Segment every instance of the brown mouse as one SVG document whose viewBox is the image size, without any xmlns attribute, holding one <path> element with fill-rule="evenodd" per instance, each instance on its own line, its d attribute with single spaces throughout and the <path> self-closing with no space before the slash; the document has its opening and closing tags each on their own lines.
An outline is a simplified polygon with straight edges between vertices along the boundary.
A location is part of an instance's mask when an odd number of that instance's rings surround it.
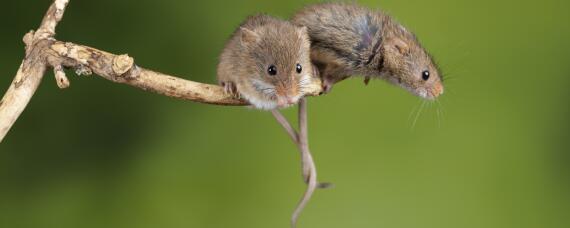
<svg viewBox="0 0 570 228">
<path fill-rule="evenodd" d="M 442 94 L 444 90 L 442 78 L 438 67 L 428 52 L 423 48 L 415 35 L 382 11 L 369 9 L 355 4 L 341 3 L 325 3 L 308 6 L 293 16 L 292 23 L 307 27 L 312 44 L 311 59 L 320 72 L 320 76 L 323 81 L 323 89 L 328 92 L 334 84 L 353 75 L 360 75 L 365 77 L 365 82 L 367 85 L 370 78 L 381 78 L 401 87 L 420 97 L 432 100 Z"/>
<path fill-rule="evenodd" d="M 227 43 L 221 55 L 217 70 L 217 78 L 220 85 L 228 92 L 243 98 L 256 108 L 267 110 L 287 107 L 297 103 L 299 99 L 305 95 L 304 89 L 312 81 L 313 69 L 310 59 L 310 42 L 306 27 L 297 26 L 289 22 L 264 15 L 249 16 L 233 34 L 231 38 Z"/>
</svg>

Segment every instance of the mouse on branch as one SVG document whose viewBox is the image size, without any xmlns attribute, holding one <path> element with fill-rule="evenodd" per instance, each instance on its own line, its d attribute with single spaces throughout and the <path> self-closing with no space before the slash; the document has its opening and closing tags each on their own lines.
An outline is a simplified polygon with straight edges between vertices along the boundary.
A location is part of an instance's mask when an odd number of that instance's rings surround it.
<svg viewBox="0 0 570 228">
<path fill-rule="evenodd" d="M 245 99 L 257 109 L 270 110 L 287 107 L 296 104 L 305 94 L 305 90 L 313 80 L 313 71 L 310 59 L 310 43 L 306 27 L 298 26 L 286 21 L 277 19 L 266 15 L 256 15 L 246 19 L 234 33 L 226 45 L 221 55 L 217 70 L 218 83 L 229 93 Z"/>
<path fill-rule="evenodd" d="M 334 84 L 354 75 L 362 75 L 366 85 L 371 78 L 379 78 L 401 87 L 422 98 L 433 100 L 444 92 L 443 81 L 438 67 L 428 52 L 423 48 L 415 35 L 382 11 L 369 9 L 355 4 L 345 3 L 324 3 L 308 6 L 293 16 L 292 22 L 301 26 L 307 26 L 312 44 L 311 60 L 318 67 L 323 84 L 323 90 L 328 93 Z"/>
<path fill-rule="evenodd" d="M 258 15 L 247 18 L 234 33 L 226 45 L 221 55 L 217 70 L 218 81 L 227 93 L 243 98 L 255 108 L 265 110 L 270 110 L 276 119 L 284 128 L 297 146 L 301 154 L 303 177 L 307 187 L 291 218 L 292 227 L 294 227 L 301 212 L 310 199 L 316 188 L 328 186 L 317 182 L 316 168 L 308 147 L 307 119 L 305 94 L 314 92 L 315 84 L 320 92 L 321 87 L 320 81 L 310 59 L 310 42 L 306 27 L 297 25 L 265 15 Z M 299 132 L 295 130 L 278 109 L 284 108 L 299 103 Z"/>
</svg>

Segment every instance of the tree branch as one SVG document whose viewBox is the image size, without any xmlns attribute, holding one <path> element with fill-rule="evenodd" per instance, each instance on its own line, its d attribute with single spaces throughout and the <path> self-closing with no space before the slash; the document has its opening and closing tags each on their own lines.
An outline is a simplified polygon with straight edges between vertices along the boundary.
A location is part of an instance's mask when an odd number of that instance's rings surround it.
<svg viewBox="0 0 570 228">
<path fill-rule="evenodd" d="M 224 92 L 222 87 L 185 80 L 180 78 L 145 69 L 136 65 L 133 58 L 126 54 L 117 55 L 93 48 L 68 42 L 57 41 L 54 37 L 56 26 L 61 20 L 69 0 L 54 0 L 43 19 L 39 28 L 26 34 L 23 39 L 26 46 L 26 54 L 10 87 L 0 102 L 0 143 L 26 107 L 39 85 L 47 69 L 52 67 L 58 87 L 63 89 L 69 87 L 70 83 L 65 73 L 64 68 L 74 69 L 77 74 L 82 75 L 96 74 L 113 82 L 127 84 L 148 91 L 171 97 L 203 103 L 221 105 L 248 105 L 247 102 Z M 299 105 L 299 133 L 295 130 L 283 115 L 277 110 L 272 111 L 275 118 L 285 129 L 300 151 L 303 171 L 303 178 L 307 185 L 306 191 L 294 212 L 291 219 L 291 226 L 295 227 L 300 214 L 316 189 L 325 187 L 328 185 L 318 183 L 316 168 L 308 146 L 307 113 L 306 98 L 301 98 Z M 321 81 L 314 78 L 307 91 L 307 96 L 316 96 L 322 92 Z"/>
<path fill-rule="evenodd" d="M 246 101 L 236 98 L 231 95 L 224 92 L 222 87 L 215 85 L 200 83 L 187 80 L 135 66 L 133 58 L 125 54 L 121 55 L 116 55 L 89 47 L 67 42 L 54 41 L 44 52 L 48 55 L 47 60 L 51 65 L 57 66 L 60 65 L 68 68 L 75 69 L 78 74 L 89 75 L 93 73 L 114 82 L 126 84 L 160 94 L 176 98 L 210 104 L 223 105 L 249 105 Z"/>
<path fill-rule="evenodd" d="M 55 29 L 63 14 L 68 3 L 68 0 L 55 0 L 49 8 L 40 26 L 36 32 L 31 31 L 25 35 L 23 40 L 26 45 L 26 55 L 16 74 L 16 75 L 8 90 L 0 102 L 0 143 L 11 127 L 22 112 L 39 86 L 47 67 L 45 60 L 45 56 L 42 51 L 55 34 Z"/>
<path fill-rule="evenodd" d="M 195 82 L 149 70 L 139 67 L 134 63 L 134 59 L 125 54 L 117 55 L 85 46 L 67 42 L 58 41 L 54 39 L 56 26 L 61 20 L 69 0 L 54 0 L 43 19 L 37 31 L 32 31 L 26 34 L 23 39 L 26 46 L 26 55 L 20 66 L 12 83 L 0 103 L 0 143 L 9 130 L 26 107 L 39 85 L 47 68 L 53 68 L 58 87 L 67 88 L 70 83 L 64 72 L 63 67 L 74 69 L 77 74 L 90 74 L 94 73 L 113 82 L 126 84 L 163 95 L 202 103 L 220 105 L 249 105 L 246 101 L 234 97 L 227 93 L 219 86 Z M 315 79 L 308 90 L 307 96 L 315 96 L 321 94 L 321 84 L 320 80 Z"/>
</svg>

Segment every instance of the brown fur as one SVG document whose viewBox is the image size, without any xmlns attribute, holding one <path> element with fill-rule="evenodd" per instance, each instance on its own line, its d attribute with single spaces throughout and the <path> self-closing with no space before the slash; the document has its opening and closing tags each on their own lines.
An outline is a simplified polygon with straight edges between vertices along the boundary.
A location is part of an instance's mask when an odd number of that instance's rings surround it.
<svg viewBox="0 0 570 228">
<path fill-rule="evenodd" d="M 222 52 L 218 66 L 217 75 L 219 83 L 226 87 L 230 86 L 238 94 L 247 100 L 257 108 L 264 109 L 280 108 L 294 104 L 304 95 L 303 88 L 309 83 L 313 71 L 310 59 L 310 41 L 305 27 L 296 26 L 289 22 L 262 15 L 248 17 L 234 33 Z M 268 69 L 272 64 L 277 68 L 277 75 L 268 75 Z M 297 74 L 296 67 L 297 63 L 302 66 L 302 72 Z"/>
<path fill-rule="evenodd" d="M 421 45 L 414 34 L 410 32 L 389 16 L 378 10 L 371 10 L 355 4 L 339 3 L 325 3 L 308 6 L 296 14 L 292 19 L 293 23 L 307 27 L 312 44 L 311 58 L 314 63 L 318 67 L 327 90 L 335 83 L 354 75 L 377 78 L 381 78 L 406 89 L 415 94 L 432 100 L 444 92 L 439 69 L 425 49 Z M 427 70 L 431 75 L 427 81 L 422 79 L 422 73 Z"/>
</svg>

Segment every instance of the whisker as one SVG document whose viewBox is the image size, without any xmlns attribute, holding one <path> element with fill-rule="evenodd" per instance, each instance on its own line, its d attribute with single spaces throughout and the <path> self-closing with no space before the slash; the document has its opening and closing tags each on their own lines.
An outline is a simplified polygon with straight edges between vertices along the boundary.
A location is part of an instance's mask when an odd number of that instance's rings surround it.
<svg viewBox="0 0 570 228">
<path fill-rule="evenodd" d="M 422 100 L 420 99 L 418 99 L 418 101 L 413 107 L 408 116 L 408 121 L 412 121 L 412 119 L 414 115 L 418 110 L 421 104 Z"/>
<path fill-rule="evenodd" d="M 437 100 L 435 100 L 437 104 L 436 113 L 437 118 L 438 122 L 438 128 L 441 128 L 441 105 L 440 101 L 436 99 Z"/>
<path fill-rule="evenodd" d="M 448 85 L 445 89 L 445 93 L 448 94 L 456 95 L 454 94 L 456 94 L 454 89 L 449 87 Z M 447 96 L 442 96 L 442 98 L 447 98 Z"/>
<path fill-rule="evenodd" d="M 445 107 L 442 105 L 440 105 L 440 111 L 442 118 L 445 118 Z"/>
<path fill-rule="evenodd" d="M 418 112 L 417 112 L 413 122 L 412 125 L 412 130 L 414 130 L 418 119 L 421 114 L 422 111 L 426 103 L 426 101 L 422 101 L 422 103 L 420 107 Z"/>
</svg>

